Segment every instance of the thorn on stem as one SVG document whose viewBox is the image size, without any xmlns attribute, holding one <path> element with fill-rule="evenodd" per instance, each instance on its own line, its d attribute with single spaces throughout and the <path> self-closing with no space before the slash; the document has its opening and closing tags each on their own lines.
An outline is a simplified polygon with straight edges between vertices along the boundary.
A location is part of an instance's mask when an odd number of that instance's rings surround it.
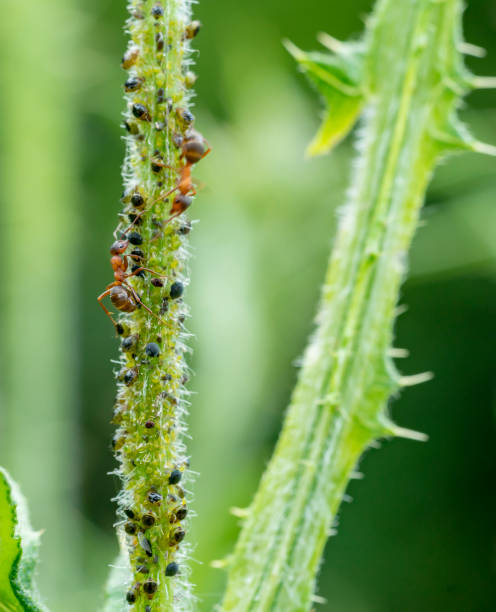
<svg viewBox="0 0 496 612">
<path fill-rule="evenodd" d="M 392 432 L 394 436 L 421 442 L 425 442 L 429 439 L 428 435 L 421 432 L 419 432 L 405 428 L 395 426 Z"/>
<path fill-rule="evenodd" d="M 221 559 L 219 560 L 212 560 L 210 563 L 210 567 L 214 568 L 215 569 L 225 569 L 229 564 L 229 559 Z"/>
<path fill-rule="evenodd" d="M 425 372 L 414 375 L 408 376 L 404 376 L 400 377 L 399 382 L 400 386 L 406 387 L 424 383 L 429 381 L 434 378 L 434 374 L 431 372 Z"/>
<path fill-rule="evenodd" d="M 231 507 L 229 510 L 230 514 L 236 517 L 245 519 L 249 516 L 250 512 L 249 508 Z"/>
<path fill-rule="evenodd" d="M 317 35 L 317 40 L 325 47 L 331 51 L 337 54 L 343 54 L 346 50 L 346 45 L 337 39 L 325 32 L 319 32 Z"/>
<path fill-rule="evenodd" d="M 391 347 L 388 351 L 388 355 L 393 358 L 405 358 L 409 357 L 410 354 L 408 349 L 399 348 Z"/>
<path fill-rule="evenodd" d="M 483 48 L 466 42 L 462 42 L 457 49 L 463 54 L 468 55 L 479 58 L 482 58 L 486 56 L 486 50 Z"/>
</svg>

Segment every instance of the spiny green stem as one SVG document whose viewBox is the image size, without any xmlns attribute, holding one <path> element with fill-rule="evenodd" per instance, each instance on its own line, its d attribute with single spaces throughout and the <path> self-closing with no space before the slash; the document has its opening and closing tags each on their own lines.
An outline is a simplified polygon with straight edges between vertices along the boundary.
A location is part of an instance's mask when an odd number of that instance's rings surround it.
<svg viewBox="0 0 496 612">
<path fill-rule="evenodd" d="M 184 325 L 187 312 L 182 296 L 186 283 L 187 236 L 191 227 L 183 212 L 170 218 L 178 204 L 188 203 L 193 190 L 191 185 L 180 191 L 174 189 L 187 166 L 186 175 L 191 166 L 184 148 L 187 138 L 193 138 L 200 151 L 207 147 L 200 135 L 192 131 L 194 117 L 188 109 L 189 89 L 195 77 L 190 71 L 189 42 L 197 32 L 200 24 L 190 21 L 190 0 L 132 0 L 129 4 L 130 17 L 127 23 L 130 41 L 122 63 L 128 74 L 124 87 L 126 94 L 125 126 L 128 132 L 126 159 L 123 172 L 125 181 L 124 208 L 118 230 L 126 234 L 117 237 L 130 243 L 123 255 L 114 253 L 113 264 L 118 268 L 123 258 L 128 260 L 130 271 L 140 272 L 117 285 L 113 305 L 129 313 L 121 315 L 116 329 L 122 336 L 118 394 L 113 420 L 119 427 L 112 442 L 121 466 L 118 471 L 124 487 L 119 496 L 118 530 L 128 549 L 133 579 L 127 586 L 126 598 L 132 609 L 141 612 L 190 609 L 191 599 L 186 559 L 187 547 L 183 544 L 188 509 L 185 490 L 188 462 L 183 441 L 187 393 L 184 387 L 188 377 L 184 355 L 186 351 Z"/>
<path fill-rule="evenodd" d="M 374 12 L 362 45 L 339 46 L 342 63 L 289 48 L 311 75 L 331 104 L 329 117 L 313 148 L 320 152 L 336 137 L 329 128 L 333 110 L 332 103 L 339 95 L 340 125 L 335 129 L 342 136 L 341 128 L 358 109 L 361 96 L 366 102 L 365 120 L 359 142 L 359 153 L 348 202 L 342 216 L 321 299 L 316 332 L 305 354 L 303 364 L 278 444 L 247 517 L 229 565 L 228 587 L 221 608 L 222 612 L 308 612 L 312 604 L 314 582 L 326 540 L 352 472 L 362 452 L 378 437 L 399 435 L 422 439 L 422 435 L 400 429 L 390 422 L 386 412 L 388 398 L 402 386 L 390 356 L 395 313 L 407 252 L 416 228 L 426 186 L 437 159 L 449 150 L 477 148 L 455 117 L 456 106 L 469 81 L 459 56 L 461 3 L 457 0 L 411 0 L 399 3 L 394 0 L 380 0 Z M 354 69 L 343 79 L 343 69 L 351 57 L 363 61 L 359 84 Z M 323 78 L 323 69 L 332 72 L 332 79 Z M 358 85 L 348 92 L 350 83 Z"/>
</svg>

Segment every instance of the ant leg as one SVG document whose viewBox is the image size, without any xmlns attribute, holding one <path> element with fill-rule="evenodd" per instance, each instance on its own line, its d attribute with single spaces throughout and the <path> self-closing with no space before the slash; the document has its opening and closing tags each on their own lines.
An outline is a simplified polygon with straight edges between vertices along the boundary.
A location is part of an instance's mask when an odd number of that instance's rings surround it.
<svg viewBox="0 0 496 612">
<path fill-rule="evenodd" d="M 119 221 L 118 225 L 114 231 L 113 230 L 113 235 L 115 240 L 122 240 L 129 229 L 132 228 L 146 211 L 144 210 L 137 214 L 135 218 L 125 230 L 121 229 L 124 224 L 128 222 L 127 216 L 130 211 L 127 213 L 123 211 L 119 213 Z"/>
<path fill-rule="evenodd" d="M 162 200 L 164 200 L 168 197 L 173 193 L 179 189 L 179 186 L 174 186 L 176 187 L 172 188 L 167 192 L 160 195 L 153 203 L 154 204 Z"/>
<path fill-rule="evenodd" d="M 150 243 L 151 243 L 162 237 L 163 237 L 163 233 L 161 231 L 157 231 L 154 236 L 150 239 Z M 164 226 L 166 223 L 167 222 L 164 222 Z"/>
<path fill-rule="evenodd" d="M 124 278 L 128 278 L 134 276 L 138 274 L 142 271 L 146 271 L 160 278 L 167 278 L 167 276 L 166 276 L 148 268 L 144 267 L 139 267 L 139 268 L 134 271 L 134 272 L 126 274 Z"/>
<path fill-rule="evenodd" d="M 149 208 L 146 209 L 141 212 L 126 230 L 125 233 L 127 233 L 127 232 L 142 215 L 149 210 L 157 203 L 162 200 L 164 200 L 168 197 L 173 193 L 179 189 L 179 185 L 175 187 L 170 189 L 169 191 L 162 194 L 154 201 L 152 203 Z"/>
<path fill-rule="evenodd" d="M 119 220 L 119 223 L 117 227 L 113 232 L 114 240 L 119 240 L 119 236 L 118 236 L 121 231 L 120 229 L 122 224 L 122 220 Z"/>
<path fill-rule="evenodd" d="M 142 216 L 152 208 L 155 203 L 154 201 L 151 206 L 145 209 L 136 215 L 135 218 L 130 224 L 122 233 L 125 234 L 133 227 Z"/>
<path fill-rule="evenodd" d="M 97 300 L 100 305 L 104 311 L 111 320 L 116 328 L 117 324 L 112 316 L 112 315 L 103 303 L 102 301 L 106 296 L 110 295 L 110 290 L 108 287 L 105 292 L 103 292 L 99 297 L 98 295 Z"/>
<path fill-rule="evenodd" d="M 171 169 L 178 172 L 181 171 L 182 168 L 166 164 L 162 162 L 153 161 L 154 164 L 163 168 Z"/>
<path fill-rule="evenodd" d="M 152 202 L 150 206 L 144 209 L 144 210 L 137 214 L 135 218 L 127 228 L 123 232 L 125 235 L 129 231 L 144 214 L 152 209 L 155 204 L 162 200 L 164 200 L 179 188 L 176 186 L 167 192 L 160 195 L 156 200 Z M 117 229 L 114 233 L 114 237 L 117 231 Z"/>
<path fill-rule="evenodd" d="M 140 297 L 135 290 L 131 286 L 124 282 L 122 284 L 129 288 L 131 291 L 136 301 L 140 303 L 143 308 L 153 316 L 159 320 L 160 322 L 164 323 L 164 321 L 155 313 L 148 307 L 144 304 Z"/>
<path fill-rule="evenodd" d="M 142 271 L 146 271 L 158 277 L 164 279 L 168 277 L 153 270 L 143 266 L 141 266 L 130 273 L 125 274 L 123 278 L 128 278 L 137 275 Z M 143 259 L 143 257 L 133 254 L 126 254 L 122 257 L 131 259 L 134 261 L 139 261 Z"/>
<path fill-rule="evenodd" d="M 166 225 L 175 218 L 182 214 L 186 209 L 179 211 L 170 216 L 164 223 L 164 227 Z"/>
<path fill-rule="evenodd" d="M 202 159 L 208 155 L 212 150 L 210 146 L 208 146 L 208 148 L 201 157 L 200 159 Z"/>
</svg>

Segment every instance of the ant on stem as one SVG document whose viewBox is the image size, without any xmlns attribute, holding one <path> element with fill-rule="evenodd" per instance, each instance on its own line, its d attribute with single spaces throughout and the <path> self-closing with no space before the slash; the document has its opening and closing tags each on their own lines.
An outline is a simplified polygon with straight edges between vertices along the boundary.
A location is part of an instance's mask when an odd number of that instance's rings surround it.
<svg viewBox="0 0 496 612">
<path fill-rule="evenodd" d="M 197 163 L 207 155 L 211 150 L 207 142 L 199 132 L 193 130 L 189 130 L 182 144 L 182 150 L 180 158 L 186 160 L 185 165 L 179 169 L 175 168 L 180 174 L 177 184 L 167 192 L 161 194 L 149 207 L 138 213 L 132 222 L 124 232 L 127 233 L 132 226 L 149 210 L 158 202 L 165 199 L 175 192 L 178 191 L 173 201 L 169 217 L 165 222 L 165 224 L 169 223 L 172 219 L 180 215 L 191 205 L 192 201 L 191 195 L 196 195 L 196 190 L 192 181 L 191 170 L 192 166 Z M 153 162 L 158 166 L 171 169 L 173 167 L 158 161 Z"/>
<path fill-rule="evenodd" d="M 148 312 L 161 321 L 160 317 L 144 304 L 138 294 L 131 285 L 127 284 L 127 279 L 136 275 L 143 271 L 147 271 L 156 276 L 162 278 L 166 277 L 148 268 L 141 266 L 132 272 L 127 273 L 128 265 L 128 259 L 137 260 L 141 259 L 140 256 L 132 254 L 123 254 L 129 245 L 129 240 L 118 240 L 112 244 L 110 249 L 111 257 L 110 262 L 113 269 L 115 279 L 97 299 L 97 301 L 112 321 L 116 328 L 117 324 L 109 311 L 103 303 L 103 299 L 109 295 L 112 303 L 118 310 L 129 313 L 135 311 L 139 306 L 143 306 Z"/>
</svg>

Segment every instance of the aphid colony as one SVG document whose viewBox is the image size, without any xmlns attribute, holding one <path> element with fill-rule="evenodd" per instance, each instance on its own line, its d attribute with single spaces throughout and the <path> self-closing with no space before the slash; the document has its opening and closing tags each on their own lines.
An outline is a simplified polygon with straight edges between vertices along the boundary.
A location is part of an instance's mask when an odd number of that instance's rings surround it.
<svg viewBox="0 0 496 612">
<path fill-rule="evenodd" d="M 192 195 L 196 195 L 196 190 L 192 181 L 191 168 L 211 151 L 202 135 L 192 129 L 188 129 L 184 136 L 176 139 L 180 143 L 181 149 L 180 159 L 185 161 L 184 165 L 178 169 L 179 177 L 176 185 L 167 191 L 162 193 L 148 207 L 144 197 L 137 187 L 130 193 L 123 196 L 123 201 L 130 204 L 132 208 L 127 212 L 131 224 L 123 231 L 115 230 L 121 234 L 121 239 L 114 242 L 110 249 L 114 280 L 97 299 L 105 312 L 117 327 L 117 324 L 102 301 L 106 296 L 110 296 L 112 304 L 120 311 L 129 313 L 142 306 L 152 314 L 154 314 L 148 307 L 144 305 L 136 291 L 128 284 L 127 279 L 133 276 L 142 275 L 146 271 L 159 278 L 164 278 L 161 274 L 142 265 L 144 257 L 142 251 L 136 249 L 129 254 L 124 254 L 130 244 L 135 245 L 141 245 L 143 241 L 142 235 L 135 231 L 130 232 L 132 227 L 141 222 L 143 215 L 151 211 L 156 203 L 167 198 L 177 192 L 173 199 L 170 215 L 161 225 L 162 228 L 185 211 L 192 203 Z M 171 168 L 158 159 L 160 153 L 156 152 L 151 168 Z M 128 273 L 128 260 L 134 260 L 138 264 Z M 147 121 L 151 120 L 149 113 L 145 108 Z M 182 226 L 179 230 L 184 235 L 186 226 Z M 136 117 L 135 106 L 146 107 L 134 104 L 133 113 Z M 183 118 L 187 111 L 181 111 Z M 162 286 L 155 281 L 154 286 Z"/>
<path fill-rule="evenodd" d="M 161 505 L 163 500 L 162 495 L 151 489 L 146 496 L 145 504 L 147 505 L 146 511 L 140 515 L 133 509 L 127 507 L 124 511 L 127 519 L 124 525 L 124 530 L 135 549 L 140 551 L 136 558 L 135 573 L 142 579 L 135 582 L 125 596 L 128 603 L 135 603 L 142 591 L 150 600 L 158 589 L 158 582 L 149 576 L 157 562 L 157 555 L 153 548 L 152 542 L 147 536 L 148 531 L 157 524 L 157 510 Z M 175 526 L 169 535 L 168 548 L 172 549 L 177 548 L 187 534 L 181 525 L 187 515 L 187 510 L 184 500 L 184 492 L 178 485 L 183 473 L 179 470 L 173 470 L 169 477 L 169 485 L 176 485 L 176 494 L 168 494 L 166 502 L 169 510 L 168 521 Z M 176 561 L 171 561 L 166 564 L 164 573 L 165 577 L 172 577 L 177 575 L 181 569 Z"/>
<path fill-rule="evenodd" d="M 193 128 L 194 116 L 185 108 L 186 90 L 196 80 L 186 61 L 181 64 L 180 88 L 168 78 L 168 52 L 177 41 L 182 45 L 198 33 L 200 25 L 197 21 L 184 25 L 179 37 L 164 27 L 164 5 L 159 1 L 146 11 L 149 2 L 131 0 L 129 28 L 132 41 L 122 60 L 122 67 L 130 72 L 124 86 L 128 107 L 124 125 L 128 133 L 128 155 L 125 192 L 122 197 L 124 208 L 110 251 L 114 279 L 97 299 L 121 338 L 122 368 L 118 374 L 119 386 L 113 419 L 118 428 L 111 445 L 119 460 L 123 489 L 119 497 L 119 526 L 126 538 L 134 578 L 125 598 L 130 605 L 140 602 L 148 612 L 159 609 L 161 586 L 185 572 L 177 553 L 186 535 L 184 522 L 188 514 L 183 478 L 188 465 L 180 441 L 183 386 L 188 379 L 183 358 L 182 327 L 184 319 L 181 241 L 192 227 L 187 220 L 179 219 L 191 204 L 196 191 L 191 174 L 192 167 L 211 151 L 204 137 Z M 122 315 L 117 320 L 102 302 L 107 297 Z M 139 45 L 146 39 L 154 44 L 153 53 Z M 144 317 L 145 311 L 152 317 Z"/>
<path fill-rule="evenodd" d="M 134 276 L 143 276 L 146 271 L 157 277 L 153 286 L 163 286 L 164 276 L 144 266 L 144 256 L 142 251 L 137 249 L 128 254 L 124 254 L 129 245 L 142 245 L 143 237 L 136 231 L 129 232 L 134 226 L 140 224 L 144 215 L 150 213 L 159 201 L 168 201 L 168 197 L 173 196 L 169 217 L 164 221 L 157 221 L 160 228 L 152 240 L 157 239 L 164 227 L 189 208 L 196 192 L 191 173 L 192 166 L 197 163 L 210 152 L 207 142 L 200 133 L 191 128 L 195 118 L 190 111 L 183 108 L 175 108 L 171 97 L 166 98 L 164 87 L 158 87 L 153 109 L 140 101 L 139 92 L 147 87 L 146 77 L 137 73 L 140 59 L 139 48 L 131 45 L 122 58 L 122 68 L 136 71 L 128 77 L 124 84 L 124 89 L 127 94 L 136 94 L 136 97 L 130 100 L 130 111 L 136 122 L 128 118 L 125 123 L 126 130 L 134 137 L 136 144 L 146 140 L 144 131 L 139 127 L 141 122 L 152 125 L 155 132 L 167 132 L 172 122 L 184 130 L 175 132 L 172 139 L 175 146 L 181 150 L 179 161 L 184 162 L 181 167 L 175 168 L 164 162 L 159 148 L 155 149 L 150 161 L 151 171 L 158 175 L 165 169 L 175 171 L 178 175 L 176 184 L 168 190 L 161 192 L 152 202 L 147 202 L 143 189 L 137 184 L 129 192 L 124 194 L 122 200 L 128 206 L 126 211 L 130 224 L 123 232 L 120 223 L 115 234 L 120 234 L 119 239 L 114 242 L 110 249 L 114 280 L 97 299 L 116 327 L 117 324 L 102 301 L 107 295 L 118 310 L 129 313 L 142 306 L 152 314 L 148 307 L 144 305 L 136 290 L 128 283 L 128 279 Z M 160 64 L 164 62 L 166 56 L 164 52 L 164 36 L 161 31 L 157 31 L 154 38 Z M 183 39 L 193 39 L 202 27 L 199 21 L 193 21 L 186 26 L 183 33 Z M 155 26 L 160 27 L 164 11 L 163 7 L 158 1 L 151 10 L 151 14 L 155 21 Z M 189 70 L 184 77 L 185 86 L 191 86 L 195 79 L 193 74 Z M 135 19 L 144 19 L 146 15 L 138 8 L 133 15 Z M 142 155 L 142 162 L 146 163 L 148 157 L 145 144 Z M 136 265 L 127 273 L 129 260 L 134 261 Z M 157 182 L 157 187 L 163 187 L 163 178 Z M 185 234 L 187 226 L 183 226 L 178 232 Z"/>
<path fill-rule="evenodd" d="M 175 462 L 165 471 L 162 466 L 159 475 L 153 479 L 154 485 L 150 486 L 150 482 L 136 482 L 132 498 L 124 496 L 126 504 L 122 509 L 125 516 L 121 524 L 128 540 L 135 580 L 126 597 L 129 604 L 135 603 L 141 593 L 151 600 L 157 589 L 160 578 L 157 574 L 161 555 L 166 551 L 167 557 L 162 579 L 170 578 L 180 573 L 180 566 L 173 557 L 186 535 L 182 522 L 187 518 L 188 510 L 184 490 L 181 485 L 184 472 L 190 464 L 186 461 Z M 138 378 L 140 369 L 161 362 L 163 338 L 157 336 L 156 341 L 142 342 L 138 333 L 131 333 L 127 324 L 123 323 L 120 330 L 122 334 L 121 348 L 132 367 L 124 368 L 119 375 L 123 388 L 119 391 L 112 422 L 119 427 L 111 443 L 125 469 L 137 472 L 140 468 L 146 471 L 161 454 L 161 446 L 164 441 L 173 440 L 177 423 L 172 412 L 177 409 L 178 397 L 169 391 L 174 382 L 174 375 L 162 372 L 159 382 L 160 392 L 145 415 L 131 413 L 124 390 L 131 392 Z M 179 300 L 182 293 L 182 286 L 177 282 L 170 288 L 170 294 Z M 187 382 L 187 376 L 183 374 L 179 382 L 183 385 Z"/>
</svg>

